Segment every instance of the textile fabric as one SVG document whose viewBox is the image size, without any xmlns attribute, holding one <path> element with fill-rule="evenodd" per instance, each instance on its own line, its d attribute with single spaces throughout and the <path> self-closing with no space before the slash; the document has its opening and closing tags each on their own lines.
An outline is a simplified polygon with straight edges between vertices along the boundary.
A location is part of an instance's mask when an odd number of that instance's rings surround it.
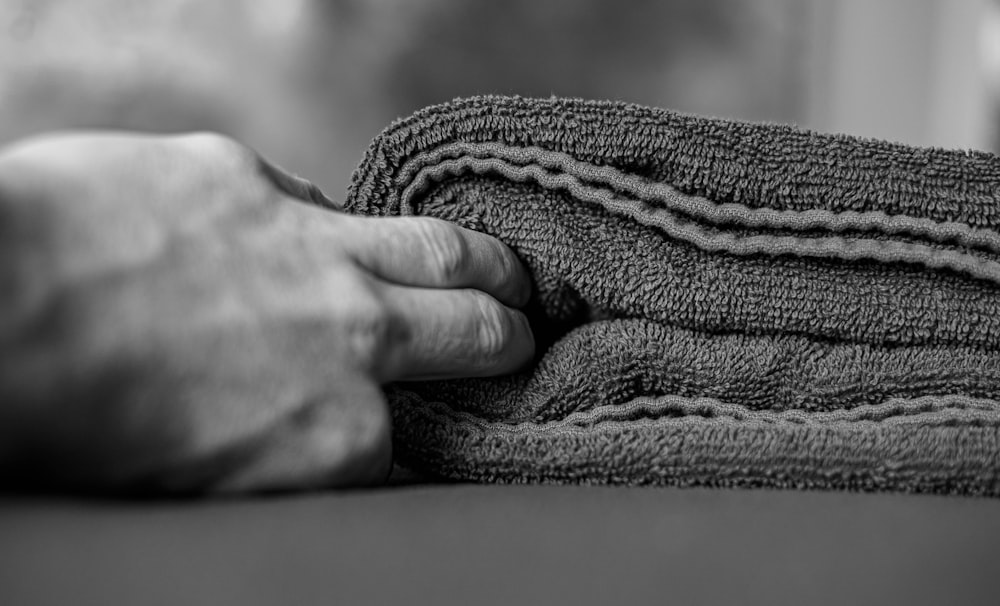
<svg viewBox="0 0 1000 606">
<path fill-rule="evenodd" d="M 423 473 L 474 481 L 755 486 L 1000 494 L 1000 159 L 988 153 L 914 148 L 892 143 L 804 131 L 788 126 L 711 119 L 617 102 L 480 96 L 431 107 L 393 124 L 375 139 L 353 179 L 344 209 L 361 215 L 430 215 L 495 236 L 512 248 L 530 270 L 536 291 L 527 310 L 538 343 L 537 360 L 527 371 L 507 377 L 389 385 L 396 461 Z"/>
</svg>

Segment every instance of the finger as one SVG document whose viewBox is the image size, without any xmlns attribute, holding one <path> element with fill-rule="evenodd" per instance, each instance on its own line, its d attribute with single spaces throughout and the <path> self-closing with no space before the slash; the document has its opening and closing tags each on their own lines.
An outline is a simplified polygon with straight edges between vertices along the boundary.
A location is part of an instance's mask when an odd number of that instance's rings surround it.
<svg viewBox="0 0 1000 606">
<path fill-rule="evenodd" d="M 257 160 L 259 168 L 274 186 L 286 194 L 303 201 L 313 203 L 321 207 L 342 210 L 344 204 L 336 202 L 324 194 L 318 186 L 303 178 L 288 172 L 258 155 Z"/>
<path fill-rule="evenodd" d="M 384 280 L 402 285 L 432 288 L 471 288 L 486 292 L 505 304 L 516 307 L 524 306 L 530 296 L 531 284 L 526 269 L 511 249 L 491 236 L 463 228 L 439 219 L 424 217 L 363 218 L 351 217 L 353 223 L 347 230 L 345 245 L 349 253 L 365 268 Z"/>
<path fill-rule="evenodd" d="M 392 463 L 390 428 L 391 423 L 386 402 L 379 385 L 365 381 L 345 381 L 331 391 L 331 399 L 308 402 L 281 420 L 247 448 L 253 453 L 208 488 L 214 493 L 236 493 L 364 486 L 382 483 L 387 479 Z"/>
<path fill-rule="evenodd" d="M 531 361 L 534 355 L 534 338 L 524 313 L 503 304 L 484 292 L 471 289 L 454 290 L 407 287 L 385 283 L 383 294 L 391 315 L 405 336 L 391 352 L 385 380 L 414 380 L 496 376 L 515 372 Z"/>
</svg>

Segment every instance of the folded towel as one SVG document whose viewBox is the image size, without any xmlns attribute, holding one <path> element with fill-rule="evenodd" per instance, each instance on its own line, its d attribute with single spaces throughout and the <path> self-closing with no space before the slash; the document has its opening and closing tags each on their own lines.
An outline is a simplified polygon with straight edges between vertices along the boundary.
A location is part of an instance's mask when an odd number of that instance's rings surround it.
<svg viewBox="0 0 1000 606">
<path fill-rule="evenodd" d="M 346 210 L 364 215 L 431 215 L 495 236 L 511 247 L 529 267 L 537 290 L 527 311 L 538 341 L 538 358 L 530 370 L 508 377 L 389 385 L 397 462 L 424 473 L 475 481 L 811 487 L 1000 495 L 1000 158 L 987 153 L 921 149 L 853 137 L 822 135 L 784 126 L 710 119 L 622 103 L 482 96 L 431 107 L 392 125 L 373 142 L 350 187 Z"/>
</svg>

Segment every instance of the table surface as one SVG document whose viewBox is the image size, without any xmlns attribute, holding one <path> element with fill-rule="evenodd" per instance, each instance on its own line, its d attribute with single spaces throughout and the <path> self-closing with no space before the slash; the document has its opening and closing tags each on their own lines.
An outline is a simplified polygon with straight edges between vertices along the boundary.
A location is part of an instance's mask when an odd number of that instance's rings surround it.
<svg viewBox="0 0 1000 606">
<path fill-rule="evenodd" d="M 893 494 L 702 489 L 529 486 L 400 485 L 373 490 L 233 500 L 137 503 L 16 498 L 0 500 L 0 605 L 69 604 L 73 606 L 123 604 L 514 604 L 518 603 L 627 604 L 1000 604 L 1000 500 Z"/>
</svg>

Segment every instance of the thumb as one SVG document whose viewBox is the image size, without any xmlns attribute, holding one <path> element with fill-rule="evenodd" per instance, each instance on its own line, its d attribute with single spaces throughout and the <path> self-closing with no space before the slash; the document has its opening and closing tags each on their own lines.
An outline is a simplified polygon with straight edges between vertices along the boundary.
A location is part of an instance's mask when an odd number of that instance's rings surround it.
<svg viewBox="0 0 1000 606">
<path fill-rule="evenodd" d="M 337 210 L 343 210 L 343 203 L 336 202 L 323 193 L 318 186 L 303 178 L 293 174 L 270 162 L 258 155 L 258 164 L 261 171 L 280 191 L 292 197 L 303 201 L 312 203 L 325 208 Z"/>
</svg>

